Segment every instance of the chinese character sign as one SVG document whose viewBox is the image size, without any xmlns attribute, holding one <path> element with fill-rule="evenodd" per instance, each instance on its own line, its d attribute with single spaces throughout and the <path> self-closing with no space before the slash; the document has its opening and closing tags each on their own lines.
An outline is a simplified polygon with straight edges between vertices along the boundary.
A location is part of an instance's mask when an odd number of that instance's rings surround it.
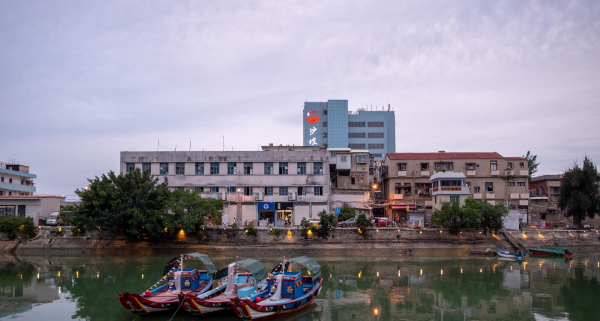
<svg viewBox="0 0 600 321">
<path fill-rule="evenodd" d="M 314 109 L 309 109 L 308 113 L 305 108 L 305 112 L 304 135 L 304 142 L 305 146 L 318 146 L 322 143 L 321 138 L 321 124 L 318 123 L 322 120 L 320 116 L 318 111 Z"/>
</svg>

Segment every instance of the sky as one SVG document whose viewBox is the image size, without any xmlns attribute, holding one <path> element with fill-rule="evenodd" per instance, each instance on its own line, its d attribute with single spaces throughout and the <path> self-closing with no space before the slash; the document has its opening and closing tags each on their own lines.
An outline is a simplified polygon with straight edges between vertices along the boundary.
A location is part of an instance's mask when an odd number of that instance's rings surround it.
<svg viewBox="0 0 600 321">
<path fill-rule="evenodd" d="M 495 151 L 504 156 L 538 155 L 539 174 L 558 174 L 586 155 L 600 163 L 600 1 L 310 1 L 35 1 L 3 0 L 0 7 L 0 161 L 12 161 L 30 166 L 39 194 L 74 195 L 74 190 L 87 185 L 87 180 L 112 170 L 118 172 L 121 151 L 190 150 L 222 150 L 224 137 L 226 150 L 257 150 L 268 143 L 302 145 L 302 110 L 304 102 L 347 98 L 351 111 L 367 105 L 377 109 L 390 104 L 396 115 L 396 148 L 398 152 L 465 151 Z"/>
</svg>

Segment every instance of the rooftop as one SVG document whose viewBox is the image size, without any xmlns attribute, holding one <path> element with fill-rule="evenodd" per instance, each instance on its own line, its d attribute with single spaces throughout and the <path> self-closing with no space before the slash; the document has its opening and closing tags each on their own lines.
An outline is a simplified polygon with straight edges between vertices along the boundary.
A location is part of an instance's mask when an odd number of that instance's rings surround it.
<svg viewBox="0 0 600 321">
<path fill-rule="evenodd" d="M 496 152 L 435 152 L 431 153 L 388 153 L 391 160 L 421 160 L 456 159 L 503 159 L 504 157 Z"/>
<path fill-rule="evenodd" d="M 433 175 L 432 175 L 430 179 L 431 181 L 441 179 L 464 179 L 465 177 L 465 175 L 463 173 L 459 172 L 439 172 L 441 173 L 436 173 Z"/>
<path fill-rule="evenodd" d="M 543 181 L 548 180 L 559 180 L 561 179 L 561 175 L 560 174 L 558 175 L 543 175 L 531 178 L 531 182 Z"/>
<path fill-rule="evenodd" d="M 3 195 L 5 196 L 0 196 L 0 199 L 36 199 L 49 198 L 53 198 L 62 199 L 62 197 L 51 195 Z"/>
</svg>

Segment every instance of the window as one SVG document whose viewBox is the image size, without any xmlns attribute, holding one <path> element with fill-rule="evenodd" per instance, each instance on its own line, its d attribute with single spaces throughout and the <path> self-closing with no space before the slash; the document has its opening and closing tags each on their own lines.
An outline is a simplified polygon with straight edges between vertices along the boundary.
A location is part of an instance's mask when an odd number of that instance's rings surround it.
<svg viewBox="0 0 600 321">
<path fill-rule="evenodd" d="M 160 175 L 168 175 L 168 163 L 160 163 Z"/>
<path fill-rule="evenodd" d="M 327 137 L 327 132 L 323 132 L 322 134 L 322 138 L 327 138 L 328 136 Z"/>
<path fill-rule="evenodd" d="M 288 175 L 288 163 L 286 162 L 280 162 L 279 165 L 279 174 L 282 175 Z"/>
<path fill-rule="evenodd" d="M 529 191 L 530 197 L 535 197 L 536 195 L 536 190 L 531 190 Z"/>
<path fill-rule="evenodd" d="M 211 162 L 210 165 L 210 174 L 213 175 L 218 175 L 219 173 L 219 164 L 221 163 L 215 162 Z"/>
<path fill-rule="evenodd" d="M 204 187 L 196 187 L 194 188 L 195 192 L 200 193 L 204 193 Z"/>
<path fill-rule="evenodd" d="M 421 170 L 424 171 L 428 171 L 429 169 L 429 163 L 421 163 Z"/>
<path fill-rule="evenodd" d="M 357 155 L 356 160 L 357 163 L 362 164 L 366 164 L 368 160 L 368 156 L 366 155 Z"/>
<path fill-rule="evenodd" d="M 362 132 L 363 133 L 348 133 L 348 138 L 366 138 L 366 133 Z"/>
<path fill-rule="evenodd" d="M 368 133 L 368 138 L 384 138 L 384 133 Z"/>
<path fill-rule="evenodd" d="M 274 171 L 274 167 L 272 162 L 266 162 L 268 163 L 264 163 L 264 174 L 267 175 L 273 175 Z"/>
<path fill-rule="evenodd" d="M 270 196 L 274 195 L 273 194 L 273 187 L 271 186 L 267 186 L 269 187 L 265 187 L 265 195 Z"/>
<path fill-rule="evenodd" d="M 325 127 L 327 127 L 328 122 L 327 124 L 327 122 L 322 122 L 322 126 Z"/>
<path fill-rule="evenodd" d="M 135 164 L 133 163 L 126 163 L 126 173 L 129 173 L 134 171 L 135 169 Z"/>
<path fill-rule="evenodd" d="M 147 171 L 151 172 L 151 163 L 142 163 L 142 172 L 146 172 Z"/>
<path fill-rule="evenodd" d="M 368 127 L 384 127 L 384 122 L 368 122 Z"/>
<path fill-rule="evenodd" d="M 475 186 L 474 189 L 474 193 L 480 193 L 480 186 Z"/>
<path fill-rule="evenodd" d="M 327 110 L 326 109 L 322 111 L 322 115 L 328 115 Z"/>
<path fill-rule="evenodd" d="M 3 191 L 0 191 L 0 196 L 4 195 L 3 194 Z"/>
<path fill-rule="evenodd" d="M 357 178 L 359 183 L 364 183 L 364 172 L 357 172 Z"/>
<path fill-rule="evenodd" d="M 384 149 L 384 144 L 368 144 L 368 148 L 371 149 Z"/>
<path fill-rule="evenodd" d="M 438 171 L 453 170 L 453 163 L 435 163 L 435 170 Z"/>
<path fill-rule="evenodd" d="M 401 163 L 397 164 L 398 166 L 398 171 L 406 171 L 406 163 Z"/>
<path fill-rule="evenodd" d="M 245 162 L 247 163 L 244 163 L 244 175 L 252 175 L 253 173 L 253 163 L 249 162 Z"/>
<path fill-rule="evenodd" d="M 458 203 L 459 201 L 459 196 L 450 196 L 450 202 L 453 203 Z"/>
<path fill-rule="evenodd" d="M 313 163 L 313 174 L 318 175 L 322 175 L 323 173 L 323 163 L 321 162 L 317 162 Z"/>
<path fill-rule="evenodd" d="M 279 195 L 288 195 L 288 187 L 279 187 Z"/>
<path fill-rule="evenodd" d="M 467 170 L 475 170 L 476 164 L 474 163 L 467 163 L 466 166 Z"/>
<path fill-rule="evenodd" d="M 251 196 L 253 191 L 253 187 L 246 186 L 246 188 L 245 186 L 243 192 L 245 196 Z"/>
<path fill-rule="evenodd" d="M 9 183 L 13 184 L 12 183 L 13 179 L 11 178 L 9 178 Z"/>
<path fill-rule="evenodd" d="M 300 175 L 305 175 L 306 173 L 306 162 L 298 162 L 297 165 L 297 174 Z"/>
<path fill-rule="evenodd" d="M 348 144 L 348 147 L 352 149 L 366 149 L 366 144 Z"/>
<path fill-rule="evenodd" d="M 227 193 L 236 193 L 237 191 L 236 192 L 236 187 L 234 186 L 231 186 L 227 187 Z"/>
<path fill-rule="evenodd" d="M 0 182 L 4 182 L 4 177 L 0 177 Z"/>
<path fill-rule="evenodd" d="M 341 156 L 341 157 L 340 161 L 343 162 L 347 162 L 347 157 L 348 156 L 345 155 Z"/>
<path fill-rule="evenodd" d="M 348 122 L 348 127 L 365 127 L 365 122 Z"/>
<path fill-rule="evenodd" d="M 237 164 L 235 163 L 233 163 L 229 162 L 227 166 L 227 174 L 230 175 L 236 175 L 237 173 Z"/>
<path fill-rule="evenodd" d="M 508 187 L 512 186 L 516 186 L 515 182 L 507 182 L 507 186 L 510 186 Z"/>
<path fill-rule="evenodd" d="M 513 163 L 514 162 L 507 162 L 507 168 L 509 169 L 513 169 L 514 168 Z"/>
<path fill-rule="evenodd" d="M 517 186 L 523 187 L 526 186 L 525 182 L 517 182 Z"/>
<path fill-rule="evenodd" d="M 298 195 L 306 195 L 306 189 L 308 188 L 301 186 L 299 186 L 298 189 Z"/>
<path fill-rule="evenodd" d="M 560 194 L 559 187 L 551 187 L 552 191 L 552 194 Z M 523 185 L 524 187 L 524 182 Z"/>
<path fill-rule="evenodd" d="M 176 163 L 176 169 L 175 167 L 176 173 L 176 175 L 184 175 L 185 173 L 185 164 L 183 163 Z"/>
<path fill-rule="evenodd" d="M 462 186 L 462 181 L 460 180 L 444 180 L 440 181 L 440 186 L 447 187 L 458 187 Z"/>
<path fill-rule="evenodd" d="M 336 152 L 335 151 L 331 151 L 330 154 L 331 157 L 336 157 Z"/>
<path fill-rule="evenodd" d="M 525 163 L 523 162 L 518 163 L 520 164 L 520 168 L 523 169 L 525 168 Z"/>
<path fill-rule="evenodd" d="M 492 171 L 496 171 L 497 169 L 497 161 L 493 160 L 495 161 L 490 161 L 490 170 Z"/>
<path fill-rule="evenodd" d="M 493 182 L 485 182 L 485 191 L 488 192 L 493 192 Z"/>
<path fill-rule="evenodd" d="M 195 163 L 195 175 L 204 175 L 204 163 Z"/>
<path fill-rule="evenodd" d="M 545 195 L 544 191 L 544 187 L 542 186 L 539 187 L 540 195 L 541 196 Z"/>
<path fill-rule="evenodd" d="M 323 187 L 321 186 L 315 186 L 314 189 L 314 195 L 317 196 L 322 196 L 323 194 Z"/>
<path fill-rule="evenodd" d="M 219 187 L 210 187 L 210 192 L 213 193 L 218 193 L 219 191 Z"/>
</svg>

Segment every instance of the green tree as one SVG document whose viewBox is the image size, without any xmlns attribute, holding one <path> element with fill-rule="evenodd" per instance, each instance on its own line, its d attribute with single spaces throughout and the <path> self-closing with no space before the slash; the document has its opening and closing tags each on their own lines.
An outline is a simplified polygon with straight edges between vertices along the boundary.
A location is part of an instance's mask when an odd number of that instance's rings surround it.
<svg viewBox="0 0 600 321">
<path fill-rule="evenodd" d="M 75 193 L 81 198 L 81 204 L 76 207 L 72 221 L 77 228 L 84 228 L 91 230 L 98 228 L 107 229 L 115 235 L 124 235 L 128 237 L 155 236 L 163 232 L 162 219 L 169 201 L 169 192 L 166 181 L 158 185 L 158 179 L 151 176 L 148 171 L 143 173 L 138 169 L 125 174 L 117 175 L 112 171 L 94 179 L 88 179 L 89 188 L 82 190 L 77 189 Z"/>
<path fill-rule="evenodd" d="M 321 237 L 325 238 L 329 235 L 329 231 L 336 223 L 336 218 L 334 214 L 329 214 L 324 210 L 320 211 L 318 215 L 320 219 L 319 227 L 317 231 L 317 232 Z"/>
<path fill-rule="evenodd" d="M 529 150 L 526 155 L 523 156 L 523 158 L 526 158 L 528 163 L 529 177 L 530 183 L 531 181 L 531 179 L 532 175 L 538 171 L 537 166 L 538 168 L 539 163 L 537 163 L 537 155 L 533 155 Z"/>
<path fill-rule="evenodd" d="M 356 226 L 358 227 L 360 234 L 361 232 L 364 236 L 366 234 L 368 230 L 367 228 L 371 226 L 372 226 L 371 221 L 367 219 L 366 215 L 364 213 L 360 213 L 357 218 Z"/>
<path fill-rule="evenodd" d="M 340 213 L 338 217 L 338 221 L 343 221 L 347 220 L 356 216 L 356 210 L 352 207 L 346 203 L 344 203 L 340 210 Z"/>
<path fill-rule="evenodd" d="M 600 178 L 597 168 L 590 158 L 586 156 L 583 162 L 583 167 L 579 167 L 578 163 L 574 163 L 574 166 L 566 171 L 561 181 L 559 204 L 560 209 L 566 212 L 568 217 L 572 216 L 574 225 L 581 227 L 581 221 L 587 217 L 593 218 L 600 208 L 600 197 L 599 190 Z"/>
<path fill-rule="evenodd" d="M 224 201 L 210 198 L 202 198 L 198 192 L 184 189 L 178 189 L 170 193 L 168 205 L 169 213 L 163 217 L 163 224 L 169 232 L 175 232 L 180 229 L 184 229 L 186 233 L 195 232 L 208 219 L 213 220 L 215 224 L 221 225 L 221 210 L 224 205 Z"/>
<path fill-rule="evenodd" d="M 484 229 L 484 234 L 487 234 L 488 230 L 491 231 L 497 231 L 503 228 L 504 224 L 503 218 L 507 215 L 509 211 L 503 203 L 495 205 L 485 202 L 478 202 L 472 198 L 466 198 L 464 206 L 463 204 L 463 209 L 468 209 L 469 211 L 473 211 L 478 214 L 479 219 L 478 226 Z"/>
<path fill-rule="evenodd" d="M 472 206 L 465 207 L 461 207 L 458 202 L 445 202 L 442 206 L 440 211 L 436 209 L 432 215 L 432 220 L 434 224 L 440 227 L 449 228 L 451 234 L 458 234 L 461 228 L 477 227 L 479 224 L 479 216 L 476 208 Z"/>
</svg>

